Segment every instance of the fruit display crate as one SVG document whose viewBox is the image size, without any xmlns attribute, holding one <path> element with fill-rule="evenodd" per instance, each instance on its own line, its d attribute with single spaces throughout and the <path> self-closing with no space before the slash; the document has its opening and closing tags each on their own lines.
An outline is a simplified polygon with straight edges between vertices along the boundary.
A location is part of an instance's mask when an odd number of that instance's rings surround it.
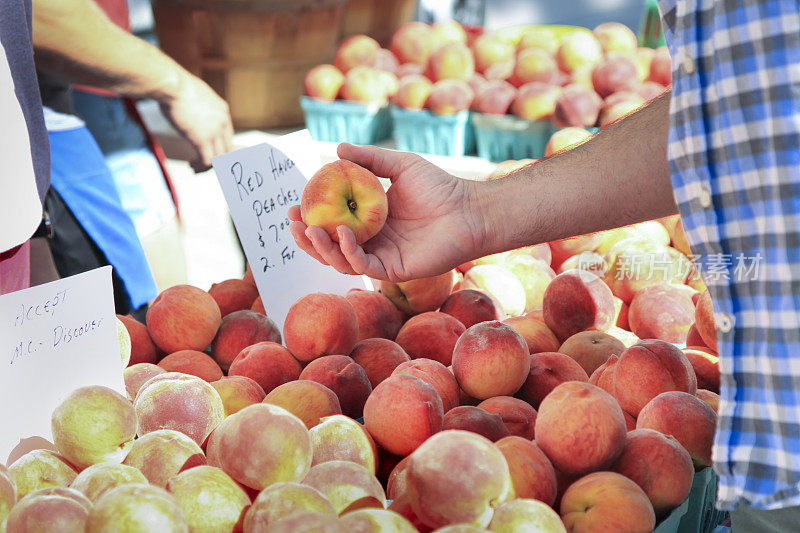
<svg viewBox="0 0 800 533">
<path fill-rule="evenodd" d="M 414 111 L 392 106 L 391 111 L 394 137 L 399 150 L 446 156 L 460 156 L 468 154 L 474 151 L 474 135 L 470 121 L 470 111 L 463 111 L 452 115 L 444 116 L 436 115 L 427 110 Z"/>
<path fill-rule="evenodd" d="M 540 158 L 544 156 L 545 148 L 550 137 L 556 130 L 555 126 L 548 120 L 531 121 L 508 115 L 492 115 L 477 113 L 473 113 L 470 118 L 475 130 L 478 156 L 496 162 L 529 158 Z"/>
<path fill-rule="evenodd" d="M 338 100 L 333 102 L 322 102 L 302 95 L 300 99 L 301 106 L 305 114 L 306 125 L 314 140 L 326 142 L 347 142 L 357 144 L 373 144 L 388 138 L 391 134 L 392 128 L 391 116 L 388 105 L 377 106 L 360 104 Z"/>
<path fill-rule="evenodd" d="M 686 501 L 689 505 L 686 514 L 681 521 L 679 527 L 676 531 L 680 533 L 710 533 L 725 518 L 726 512 L 717 510 L 715 506 L 718 478 L 711 467 L 707 467 L 695 474 L 689 496 Z"/>
</svg>

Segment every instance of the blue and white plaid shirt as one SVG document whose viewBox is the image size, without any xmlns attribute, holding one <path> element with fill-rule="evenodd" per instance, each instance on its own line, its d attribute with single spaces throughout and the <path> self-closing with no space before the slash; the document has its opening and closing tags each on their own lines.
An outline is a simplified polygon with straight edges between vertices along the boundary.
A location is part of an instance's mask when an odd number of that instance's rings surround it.
<svg viewBox="0 0 800 533">
<path fill-rule="evenodd" d="M 716 439 L 713 450 L 714 467 L 719 475 L 718 508 L 729 510 L 744 504 L 765 510 L 800 505 L 800 2 L 796 0 L 662 0 L 660 6 L 665 34 L 673 61 L 673 83 L 669 153 L 675 195 L 694 254 L 700 255 L 699 264 L 714 301 L 717 324 L 721 378 L 721 398 Z"/>
</svg>

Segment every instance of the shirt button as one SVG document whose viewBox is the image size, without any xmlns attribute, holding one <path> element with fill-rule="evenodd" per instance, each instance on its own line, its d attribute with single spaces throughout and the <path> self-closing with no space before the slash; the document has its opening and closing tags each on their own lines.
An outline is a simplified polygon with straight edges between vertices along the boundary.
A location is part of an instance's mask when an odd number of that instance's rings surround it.
<svg viewBox="0 0 800 533">
<path fill-rule="evenodd" d="M 732 316 L 726 313 L 719 313 L 715 318 L 716 323 L 717 327 L 721 332 L 726 333 L 730 332 L 733 327 L 734 319 Z"/>
<path fill-rule="evenodd" d="M 712 200 L 710 190 L 706 183 L 702 183 L 700 186 L 700 190 L 699 201 L 703 208 L 710 208 L 712 204 Z"/>
<path fill-rule="evenodd" d="M 685 55 L 684 58 L 683 64 L 685 72 L 690 75 L 695 73 L 695 63 L 693 59 L 690 55 Z"/>
</svg>

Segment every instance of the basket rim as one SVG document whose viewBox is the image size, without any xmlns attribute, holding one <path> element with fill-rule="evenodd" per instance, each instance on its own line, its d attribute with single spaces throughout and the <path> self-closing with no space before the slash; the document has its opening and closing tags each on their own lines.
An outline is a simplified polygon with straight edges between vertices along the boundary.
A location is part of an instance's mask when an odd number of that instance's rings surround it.
<svg viewBox="0 0 800 533">
<path fill-rule="evenodd" d="M 204 11 L 227 12 L 259 12 L 300 11 L 308 9 L 345 6 L 350 0 L 152 0 L 155 5 L 161 6 L 178 7 Z"/>
</svg>

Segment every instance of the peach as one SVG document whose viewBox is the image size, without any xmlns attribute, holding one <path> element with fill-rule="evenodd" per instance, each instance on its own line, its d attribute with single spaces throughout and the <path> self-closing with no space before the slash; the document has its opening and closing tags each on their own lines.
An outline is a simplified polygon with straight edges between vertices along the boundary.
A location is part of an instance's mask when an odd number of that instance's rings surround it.
<svg viewBox="0 0 800 533">
<path fill-rule="evenodd" d="M 66 459 L 80 469 L 99 462 L 122 462 L 129 450 L 136 433 L 136 415 L 130 401 L 112 389 L 101 386 L 88 386 L 77 389 L 67 396 L 52 413 L 51 425 L 54 442 L 59 451 Z"/>
<path fill-rule="evenodd" d="M 622 54 L 607 54 L 596 66 L 592 74 L 592 80 L 595 91 L 603 98 L 620 91 L 633 91 L 637 87 L 639 83 L 636 66 L 633 60 L 629 56 Z"/>
<path fill-rule="evenodd" d="M 358 325 L 358 341 L 374 338 L 382 338 L 394 340 L 404 321 L 403 315 L 388 298 L 379 292 L 356 289 L 352 289 L 347 293 L 346 298 L 352 305 L 356 313 Z"/>
<path fill-rule="evenodd" d="M 592 73 L 594 69 L 594 64 L 587 64 L 579 67 L 569 74 L 567 76 L 565 83 L 562 83 L 563 86 L 570 85 L 578 85 L 594 92 L 594 87 L 592 81 Z M 560 70 L 559 75 L 563 74 Z"/>
<path fill-rule="evenodd" d="M 342 98 L 348 101 L 364 105 L 384 105 L 388 98 L 387 89 L 383 78 L 382 71 L 366 66 L 356 66 L 347 72 L 344 84 L 340 92 Z"/>
<path fill-rule="evenodd" d="M 410 315 L 414 315 L 439 309 L 451 291 L 453 283 L 453 272 L 449 271 L 441 275 L 396 283 L 385 281 L 380 281 L 380 292 L 390 300 L 401 311 Z"/>
<path fill-rule="evenodd" d="M 634 481 L 644 491 L 651 503 L 657 516 L 663 516 L 682 503 L 691 490 L 694 473 L 693 463 L 689 454 L 674 437 L 648 429 L 636 429 L 628 433 L 624 450 L 611 469 Z"/>
<path fill-rule="evenodd" d="M 690 327 L 686 339 L 686 346 L 689 347 L 701 348 L 705 351 L 711 353 L 715 352 L 712 349 L 705 345 L 705 343 L 700 335 L 694 322 Z"/>
<path fill-rule="evenodd" d="M 368 338 L 357 343 L 350 354 L 354 362 L 363 368 L 367 375 L 370 384 L 373 388 L 391 375 L 395 368 L 401 364 L 410 361 L 410 357 L 396 342 L 383 338 Z"/>
<path fill-rule="evenodd" d="M 486 69 L 495 64 L 508 62 L 514 60 L 515 50 L 514 43 L 499 34 L 495 33 L 493 34 L 484 34 L 478 37 L 472 45 L 472 50 L 475 57 L 475 65 L 476 69 L 479 73 L 483 73 Z"/>
<path fill-rule="evenodd" d="M 525 340 L 514 328 L 497 321 L 490 321 L 474 325 L 465 331 L 455 345 L 452 358 L 454 374 L 461 388 L 470 396 L 480 399 L 485 399 L 497 396 L 515 394 L 525 382 L 530 369 L 530 358 L 529 349 Z"/>
<path fill-rule="evenodd" d="M 606 273 L 608 266 L 603 256 L 598 253 L 589 251 L 585 251 L 567 258 L 558 268 L 558 274 L 562 273 L 568 270 L 579 269 L 588 271 L 602 278 Z"/>
<path fill-rule="evenodd" d="M 513 498 L 513 484 L 507 463 L 500 449 L 486 438 L 471 432 L 456 430 L 448 430 L 435 434 L 419 447 L 409 459 L 407 475 L 408 494 L 413 511 L 428 527 L 438 527 L 462 522 L 486 527 L 491 519 L 494 508 Z"/>
<path fill-rule="evenodd" d="M 643 428 L 656 430 L 666 435 L 672 435 L 690 454 L 694 463 L 698 467 L 711 466 L 711 453 L 716 425 L 717 416 L 712 407 L 692 394 L 680 391 L 668 391 L 660 394 L 654 398 L 642 409 L 637 418 L 637 429 Z"/>
<path fill-rule="evenodd" d="M 216 334 L 221 322 L 221 315 L 219 307 L 213 297 L 205 291 L 189 285 L 178 285 L 169 288 L 160 293 L 150 306 L 146 315 L 148 332 L 157 346 L 166 353 L 171 353 L 185 349 L 203 351 L 211 342 Z"/>
<path fill-rule="evenodd" d="M 683 352 L 672 344 L 660 340 L 648 339 L 639 342 L 622 353 L 614 371 L 614 395 L 623 409 L 636 417 L 646 404 L 661 393 L 668 391 L 683 391 L 693 395 L 697 389 L 697 380 L 693 369 Z"/>
<path fill-rule="evenodd" d="M 553 114 L 553 118 L 557 127 L 590 127 L 595 125 L 599 114 L 602 103 L 600 96 L 593 90 L 582 85 L 573 83 L 564 87 L 559 96 Z"/>
<path fill-rule="evenodd" d="M 338 514 L 343 514 L 348 511 L 370 507 L 384 508 L 386 504 L 385 492 L 376 477 L 364 466 L 348 461 L 332 460 L 317 464 L 311 468 L 302 483 L 316 489 L 328 499 Z"/>
<path fill-rule="evenodd" d="M 259 342 L 242 350 L 233 361 L 228 372 L 229 376 L 244 376 L 252 379 L 267 393 L 280 385 L 299 378 L 302 368 L 300 364 L 286 348 L 274 342 Z"/>
<path fill-rule="evenodd" d="M 614 472 L 595 472 L 576 481 L 564 493 L 560 506 L 561 516 L 568 531 L 652 531 L 655 526 L 655 513 L 645 493 L 636 483 L 622 475 Z"/>
<path fill-rule="evenodd" d="M 590 329 L 603 331 L 612 326 L 615 318 L 613 295 L 607 285 L 597 275 L 581 270 L 572 270 L 560 274 L 553 279 L 545 291 L 543 302 L 544 323 L 561 339 L 565 340 L 576 333 Z"/>
<path fill-rule="evenodd" d="M 672 68 L 671 59 L 668 48 L 665 45 L 656 49 L 653 55 L 650 65 L 650 70 L 648 80 L 661 84 L 663 86 L 669 86 L 672 82 Z"/>
<path fill-rule="evenodd" d="M 249 310 L 257 297 L 259 296 L 258 291 L 252 284 L 240 279 L 230 279 L 217 283 L 213 283 L 208 292 L 217 303 L 223 318 L 234 311 L 245 310 Z"/>
<path fill-rule="evenodd" d="M 591 139 L 593 134 L 581 127 L 566 127 L 555 132 L 550 138 L 545 148 L 545 157 L 549 157 L 560 152 L 574 148 Z M 568 256 L 565 260 L 571 256 Z"/>
<path fill-rule="evenodd" d="M 530 360 L 530 369 L 525 381 L 519 390 L 517 396 L 537 408 L 546 396 L 557 386 L 564 382 L 575 381 L 588 382 L 589 377 L 581 365 L 569 356 L 558 352 L 540 352 L 529 356 Z"/>
<path fill-rule="evenodd" d="M 526 312 L 530 312 L 542 308 L 544 292 L 549 284 L 556 275 L 548 263 L 524 253 L 518 252 L 513 252 L 506 257 L 505 265 L 512 273 L 516 275 L 522 284 L 526 295 Z"/>
<path fill-rule="evenodd" d="M 607 468 L 615 461 L 623 450 L 627 430 L 622 410 L 612 396 L 600 388 L 590 384 L 576 381 L 568 381 L 557 386 L 544 398 L 539 407 L 535 431 L 536 442 L 552 462 L 555 468 L 567 475 L 582 475 L 586 473 Z"/>
<path fill-rule="evenodd" d="M 207 445 L 208 464 L 221 468 L 238 482 L 250 488 L 259 490 L 279 481 L 300 481 L 309 470 L 312 459 L 312 448 L 310 435 L 303 421 L 281 407 L 264 403 L 249 406 L 226 418 L 210 436 Z M 276 434 L 281 438 L 276 441 Z"/>
<path fill-rule="evenodd" d="M 317 425 L 323 417 L 341 414 L 341 409 L 339 399 L 331 389 L 315 381 L 305 380 L 299 380 L 286 383 L 275 388 L 264 398 L 263 403 L 269 403 L 285 409 L 302 420 L 309 429 Z"/>
<path fill-rule="evenodd" d="M 395 55 L 390 50 L 383 48 L 381 48 L 376 51 L 375 60 L 372 66 L 378 70 L 384 71 L 392 74 L 396 76 L 398 75 L 399 62 Z"/>
<path fill-rule="evenodd" d="M 473 102 L 475 95 L 472 89 L 468 83 L 460 79 L 444 79 L 434 83 L 426 105 L 430 111 L 435 114 L 444 116 L 456 114 L 469 109 Z"/>
<path fill-rule="evenodd" d="M 398 89 L 393 99 L 393 103 L 403 108 L 415 111 L 419 111 L 425 107 L 428 99 L 433 89 L 433 84 L 427 77 L 420 74 L 412 74 L 400 78 Z"/>
<path fill-rule="evenodd" d="M 390 99 L 394 97 L 399 89 L 399 79 L 393 74 L 389 72 L 381 70 L 378 70 L 378 78 L 382 87 L 383 87 L 386 98 Z"/>
<path fill-rule="evenodd" d="M 433 48 L 433 32 L 430 26 L 419 22 L 409 22 L 404 24 L 396 31 L 391 40 L 390 47 L 391 50 L 402 64 L 407 63 L 414 63 L 422 66 L 426 65 Z"/>
<path fill-rule="evenodd" d="M 637 292 L 648 286 L 666 283 L 683 284 L 692 268 L 691 262 L 677 250 L 662 245 L 647 238 L 631 238 L 616 243 L 607 254 L 609 262 L 609 269 L 604 278 L 614 294 L 626 303 L 630 303 Z"/>
<path fill-rule="evenodd" d="M 431 311 L 415 316 L 406 322 L 400 330 L 396 338 L 397 344 L 401 346 L 412 359 L 423 357 L 435 360 L 446 365 L 450 364 L 456 342 L 466 329 L 460 321 L 448 314 L 436 311 Z"/>
<path fill-rule="evenodd" d="M 261 297 L 259 295 L 254 301 L 250 309 L 252 311 L 266 316 L 266 311 Z"/>
<path fill-rule="evenodd" d="M 533 530 L 544 533 L 566 533 L 566 529 L 560 517 L 550 506 L 534 499 L 515 499 L 501 505 L 495 510 L 492 520 L 489 525 L 489 531 L 500 533 L 513 533 L 519 531 Z"/>
<path fill-rule="evenodd" d="M 6 521 L 0 522 L 3 530 L 9 533 L 20 533 L 53 531 L 69 533 L 80 533 L 84 531 L 91 507 L 91 502 L 79 492 L 65 487 L 53 487 L 38 490 L 30 494 L 11 508 Z"/>
<path fill-rule="evenodd" d="M 141 436 L 135 440 L 131 449 L 123 464 L 139 469 L 151 484 L 162 487 L 166 487 L 168 480 L 182 471 L 196 466 L 206 464 L 206 458 L 200 446 L 192 439 L 180 432 L 173 430 L 165 429 L 151 432 Z"/>
<path fill-rule="evenodd" d="M 616 367 L 619 361 L 619 357 L 613 353 L 608 359 L 593 372 L 589 379 L 589 383 L 597 386 L 614 396 L 614 375 Z"/>
<path fill-rule="evenodd" d="M 654 82 L 648 81 L 644 81 L 636 90 L 639 95 L 643 97 L 646 102 L 649 102 L 661 96 L 668 89 L 660 84 Z"/>
<path fill-rule="evenodd" d="M 585 371 L 587 376 L 591 376 L 595 370 L 605 363 L 611 355 L 621 355 L 625 349 L 624 345 L 617 339 L 605 333 L 594 331 L 583 331 L 569 337 L 556 351 L 569 356 L 577 362 Z"/>
<path fill-rule="evenodd" d="M 637 47 L 633 52 L 632 56 L 637 65 L 638 75 L 639 80 L 644 83 L 648 83 L 656 85 L 661 85 L 654 82 L 647 81 L 649 75 L 651 63 L 655 53 L 654 49 L 647 47 Z"/>
<path fill-rule="evenodd" d="M 432 31 L 431 33 L 434 45 L 433 47 L 436 48 L 448 43 L 456 43 L 467 44 L 467 35 L 465 29 L 457 21 L 449 19 L 444 19 L 433 23 L 431 27 Z"/>
<path fill-rule="evenodd" d="M 0 464 L 0 524 L 5 524 L 6 519 L 11 509 L 17 501 L 17 491 L 16 484 L 6 467 Z"/>
<path fill-rule="evenodd" d="M 417 530 L 411 522 L 401 515 L 393 511 L 380 509 L 360 509 L 355 511 L 347 513 L 340 518 L 340 524 L 349 531 L 357 531 L 367 533 L 417 533 Z"/>
<path fill-rule="evenodd" d="M 285 321 L 283 333 L 286 346 L 295 358 L 302 362 L 309 362 L 323 355 L 347 353 L 351 352 L 358 337 L 358 322 L 355 309 L 344 297 L 332 294 L 314 293 L 302 297 L 290 308 Z"/>
<path fill-rule="evenodd" d="M 162 374 L 166 372 L 163 368 L 157 365 L 149 363 L 136 363 L 126 368 L 123 373 L 124 380 L 127 394 L 129 399 L 134 400 L 137 394 L 142 385 L 155 375 Z"/>
<path fill-rule="evenodd" d="M 372 66 L 375 62 L 376 53 L 381 48 L 377 41 L 365 35 L 355 35 L 346 39 L 342 42 L 337 50 L 334 65 L 341 71 L 345 73 L 357 66 Z"/>
<path fill-rule="evenodd" d="M 245 273 L 242 279 L 247 282 L 255 286 L 255 283 L 252 269 L 251 268 L 249 262 L 245 261 L 246 266 Z"/>
<path fill-rule="evenodd" d="M 434 50 L 429 59 L 428 66 L 428 75 L 432 80 L 455 79 L 469 81 L 475 72 L 475 64 L 471 51 L 464 43 L 453 43 L 445 44 Z"/>
<path fill-rule="evenodd" d="M 388 498 L 393 500 L 396 499 L 407 492 L 407 469 L 410 456 L 406 456 L 399 461 L 392 470 L 386 482 L 386 493 Z"/>
<path fill-rule="evenodd" d="M 477 93 L 473 105 L 473 109 L 482 113 L 500 115 L 505 115 L 509 109 L 516 97 L 517 91 L 513 85 L 503 80 L 495 80 L 486 81 Z"/>
<path fill-rule="evenodd" d="M 537 159 L 529 159 L 516 160 L 508 160 L 498 163 L 494 170 L 486 177 L 485 181 L 491 181 L 495 179 L 499 179 L 507 176 L 538 161 Z M 549 258 L 547 262 L 549 265 Z"/>
<path fill-rule="evenodd" d="M 458 524 L 453 524 L 436 529 L 433 533 L 486 533 L 490 531 L 484 528 L 469 524 L 460 523 Z"/>
<path fill-rule="evenodd" d="M 280 331 L 272 320 L 268 318 L 265 314 L 250 310 L 242 310 L 231 313 L 223 318 L 219 329 L 211 345 L 211 355 L 223 371 L 227 372 L 238 354 L 247 347 L 265 341 L 280 343 L 281 339 Z"/>
<path fill-rule="evenodd" d="M 618 121 L 639 110 L 644 104 L 637 99 L 630 99 L 626 100 L 623 100 L 617 103 L 604 105 L 601 109 L 598 119 L 598 126 L 603 128 Z"/>
<path fill-rule="evenodd" d="M 511 435 L 525 438 L 531 441 L 534 437 L 535 423 L 537 414 L 536 410 L 529 404 L 519 399 L 508 396 L 499 396 L 487 399 L 478 404 L 477 407 L 490 413 L 499 415 Z"/>
<path fill-rule="evenodd" d="M 696 396 L 711 407 L 714 412 L 718 414 L 720 400 L 720 396 L 716 393 L 705 389 L 698 389 Z"/>
<path fill-rule="evenodd" d="M 540 120 L 550 118 L 553 114 L 561 91 L 557 86 L 542 82 L 537 81 L 533 81 L 520 86 L 511 107 L 512 112 L 516 115 L 527 120 Z"/>
<path fill-rule="evenodd" d="M 554 54 L 557 50 L 559 45 L 559 40 L 552 28 L 545 26 L 531 26 L 523 32 L 518 45 L 518 50 L 520 51 L 531 48 L 539 48 Z"/>
<path fill-rule="evenodd" d="M 605 255 L 619 242 L 629 238 L 643 237 L 641 231 L 634 226 L 636 225 L 630 225 L 598 232 L 600 233 L 602 239 L 596 248 L 596 252 L 602 255 Z"/>
<path fill-rule="evenodd" d="M 514 85 L 519 87 L 531 82 L 541 82 L 551 84 L 555 83 L 558 67 L 555 58 L 553 54 L 541 48 L 532 47 L 519 51 L 510 81 Z"/>
<path fill-rule="evenodd" d="M 109 531 L 145 531 L 176 532 L 188 531 L 186 515 L 176 499 L 162 488 L 145 484 L 134 483 L 119 486 L 105 493 L 95 504 L 90 512 L 86 525 L 86 533 L 99 533 Z"/>
<path fill-rule="evenodd" d="M 226 416 L 236 413 L 246 406 L 262 402 L 266 394 L 262 387 L 254 380 L 245 376 L 236 375 L 232 376 L 225 376 L 211 383 L 221 398 Z"/>
<path fill-rule="evenodd" d="M 158 366 L 169 372 L 178 372 L 196 376 L 206 381 L 211 382 L 219 379 L 223 376 L 223 372 L 217 363 L 209 356 L 205 353 L 193 350 L 181 350 L 167 356 L 158 363 Z"/>
<path fill-rule="evenodd" d="M 685 343 L 688 332 L 695 318 L 695 307 L 689 295 L 684 291 L 671 284 L 659 284 L 648 286 L 637 292 L 634 296 L 630 306 L 628 320 L 632 331 L 641 338 L 659 339 L 671 343 Z"/>
<path fill-rule="evenodd" d="M 273 533 L 294 533 L 300 531 L 312 531 L 316 533 L 347 533 L 336 517 L 321 513 L 306 511 L 297 511 L 271 523 L 269 527 L 263 531 Z M 262 531 L 261 529 L 252 530 L 258 532 Z"/>
<path fill-rule="evenodd" d="M 629 305 L 624 302 L 619 298 L 614 297 L 615 303 L 615 307 L 617 310 L 617 316 L 614 327 L 619 328 L 626 330 L 630 329 L 629 318 Z M 634 337 L 639 338 L 635 334 L 631 333 Z M 612 328 L 609 328 L 609 335 Z M 622 339 L 617 339 L 620 340 L 622 343 Z"/>
<path fill-rule="evenodd" d="M 623 412 L 623 416 L 624 414 L 626 424 L 626 428 L 628 432 L 632 431 L 636 429 L 636 419 L 630 414 L 624 411 Z"/>
<path fill-rule="evenodd" d="M 430 533 L 433 529 L 422 522 L 413 510 L 411 506 L 410 498 L 407 493 L 403 493 L 395 497 L 387 509 L 397 513 L 409 520 L 420 533 Z"/>
<path fill-rule="evenodd" d="M 355 418 L 360 418 L 367 398 L 372 390 L 368 377 L 364 369 L 347 356 L 339 355 L 329 355 L 314 360 L 305 367 L 300 374 L 299 379 L 315 381 L 327 387 L 335 393 L 339 401 L 343 414 Z"/>
<path fill-rule="evenodd" d="M 570 33 L 564 37 L 556 53 L 556 59 L 561 70 L 565 72 L 569 73 L 584 65 L 595 65 L 602 59 L 603 51 L 600 43 L 591 32 L 578 30 Z"/>
<path fill-rule="evenodd" d="M 466 272 L 462 288 L 469 289 L 479 289 L 488 293 L 498 301 L 506 314 L 510 316 L 517 316 L 522 314 L 526 307 L 526 299 L 525 288 L 517 276 L 506 267 L 493 264 L 480 264 L 471 268 Z"/>
<path fill-rule="evenodd" d="M 401 456 L 408 455 L 433 434 L 441 430 L 443 419 L 442 401 L 435 388 L 418 377 L 404 374 L 390 377 L 377 386 L 370 395 L 364 407 L 364 419 L 365 425 L 370 434 L 381 447 L 393 454 Z"/>
<path fill-rule="evenodd" d="M 695 315 L 696 319 L 695 325 L 705 345 L 712 349 L 714 352 L 718 352 L 716 325 L 712 300 L 709 291 L 705 290 L 700 296 L 696 304 Z"/>
<path fill-rule="evenodd" d="M 294 482 L 280 482 L 271 485 L 260 492 L 244 516 L 243 528 L 245 533 L 257 533 L 265 531 L 272 524 L 294 513 L 306 511 L 336 517 L 337 513 L 329 501 L 317 490 L 307 485 Z"/>
<path fill-rule="evenodd" d="M 386 220 L 388 209 L 387 199 L 382 184 L 372 172 L 356 164 L 346 160 L 337 160 L 321 167 L 307 183 L 303 191 L 301 201 L 301 214 L 303 222 L 310 226 L 318 226 L 325 230 L 335 243 L 339 240 L 337 228 L 343 224 L 352 230 L 358 244 L 366 242 L 381 230 Z"/>
<path fill-rule="evenodd" d="M 587 251 L 592 251 L 599 246 L 602 241 L 603 235 L 599 233 L 592 233 L 558 240 L 550 243 L 551 254 L 552 256 L 551 265 L 555 268 L 559 267 L 565 260 L 574 255 Z"/>
<path fill-rule="evenodd" d="M 637 39 L 635 35 L 628 27 L 623 24 L 615 22 L 606 22 L 594 28 L 593 33 L 601 45 L 604 52 L 631 52 L 637 49 Z"/>
<path fill-rule="evenodd" d="M 506 61 L 496 63 L 491 65 L 483 72 L 483 76 L 490 81 L 506 81 L 513 75 L 515 64 L 514 58 Z"/>
<path fill-rule="evenodd" d="M 344 75 L 338 68 L 333 65 L 327 64 L 322 64 L 311 69 L 305 76 L 304 83 L 305 94 L 310 97 L 325 102 L 331 102 L 335 100 L 340 90 L 344 83 Z"/>
<path fill-rule="evenodd" d="M 501 416 L 473 406 L 458 406 L 446 412 L 444 416 L 442 430 L 459 430 L 470 431 L 481 435 L 494 442 L 502 438 L 509 436 L 510 432 L 505 425 Z"/>
<path fill-rule="evenodd" d="M 114 463 L 98 463 L 87 468 L 80 472 L 70 485 L 71 489 L 79 491 L 93 503 L 106 492 L 120 485 L 131 483 L 148 483 L 147 479 L 141 471 L 136 468 L 127 465 Z"/>
<path fill-rule="evenodd" d="M 241 530 L 244 513 L 250 505 L 250 499 L 244 489 L 222 470 L 212 466 L 197 466 L 181 473 L 170 479 L 167 485 L 167 491 L 174 496 L 185 513 L 190 531 L 232 531 Z"/>
<path fill-rule="evenodd" d="M 500 308 L 499 303 L 488 294 L 482 291 L 469 289 L 462 289 L 454 292 L 443 302 L 440 311 L 456 318 L 467 328 L 477 323 L 492 320 L 501 320 L 506 317 L 504 311 Z"/>
<path fill-rule="evenodd" d="M 200 445 L 225 417 L 222 401 L 216 390 L 208 383 L 197 377 L 174 372 L 169 372 L 152 378 L 142 386 L 133 404 L 138 425 L 137 433 L 140 437 L 147 433 L 161 429 L 173 429 L 184 433 Z"/>
<path fill-rule="evenodd" d="M 478 95 L 484 85 L 488 81 L 486 77 L 479 73 L 475 73 L 470 79 L 468 83 L 472 89 L 475 95 Z"/>
<path fill-rule="evenodd" d="M 519 498 L 532 498 L 543 502 L 548 505 L 553 505 L 556 499 L 557 487 L 556 473 L 551 462 L 534 441 L 518 436 L 509 436 L 496 442 L 497 447 L 501 450 L 509 466 L 515 494 Z"/>
<path fill-rule="evenodd" d="M 424 358 L 420 358 L 400 364 L 392 373 L 392 376 L 407 374 L 417 377 L 430 385 L 435 389 L 442 401 L 443 408 L 443 412 L 446 413 L 455 407 L 459 405 L 459 386 L 454 376 L 450 370 L 438 361 Z"/>
<path fill-rule="evenodd" d="M 8 475 L 16 487 L 17 500 L 20 500 L 29 494 L 40 489 L 51 487 L 68 487 L 78 475 L 75 468 L 62 456 L 49 450 L 40 449 L 28 452 L 9 465 L 8 470 Z"/>
<path fill-rule="evenodd" d="M 146 326 L 129 315 L 117 315 L 117 318 L 125 325 L 131 340 L 131 356 L 129 362 L 129 366 L 140 363 L 149 363 L 153 364 L 158 361 L 159 351 L 151 338 Z"/>
<path fill-rule="evenodd" d="M 396 72 L 396 74 L 400 80 L 401 79 L 407 76 L 416 75 L 423 75 L 425 70 L 425 65 L 414 63 L 403 63 L 405 64 L 400 64 Z"/>
<path fill-rule="evenodd" d="M 311 438 L 313 454 L 312 466 L 325 462 L 335 460 L 350 461 L 365 467 L 374 475 L 376 474 L 378 459 L 377 449 L 371 437 L 363 426 L 354 420 L 343 415 L 334 415 L 320 419 L 320 423 L 309 430 Z"/>
<path fill-rule="evenodd" d="M 559 346 L 559 342 L 555 335 L 542 321 L 535 318 L 531 315 L 522 315 L 524 316 L 506 318 L 503 322 L 516 330 L 525 340 L 531 354 L 536 353 L 557 351 Z"/>
</svg>

